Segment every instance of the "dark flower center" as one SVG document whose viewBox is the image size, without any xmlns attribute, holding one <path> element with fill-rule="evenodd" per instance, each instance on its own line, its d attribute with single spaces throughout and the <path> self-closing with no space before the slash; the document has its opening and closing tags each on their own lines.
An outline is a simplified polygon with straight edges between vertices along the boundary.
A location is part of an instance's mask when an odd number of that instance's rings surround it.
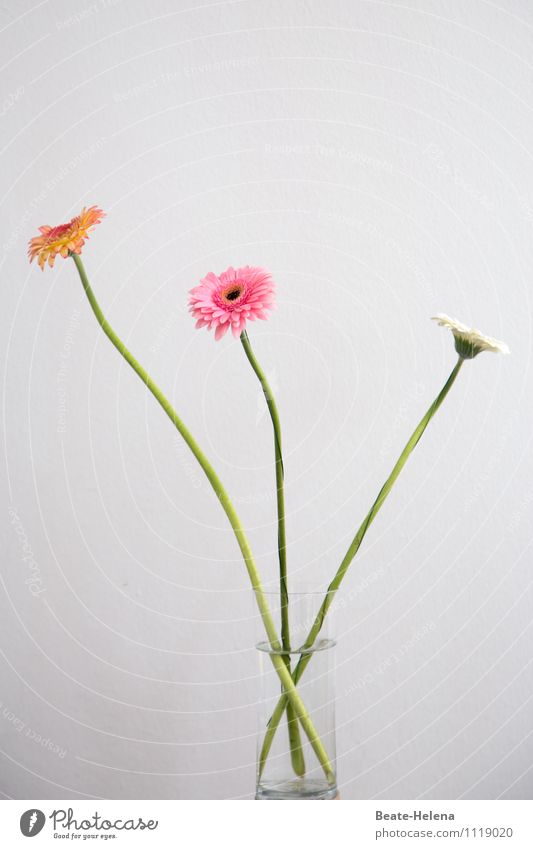
<svg viewBox="0 0 533 849">
<path fill-rule="evenodd" d="M 241 294 L 242 289 L 238 288 L 234 288 L 229 291 L 230 292 L 225 293 L 225 299 L 229 301 L 233 301 L 237 299 Z"/>
</svg>

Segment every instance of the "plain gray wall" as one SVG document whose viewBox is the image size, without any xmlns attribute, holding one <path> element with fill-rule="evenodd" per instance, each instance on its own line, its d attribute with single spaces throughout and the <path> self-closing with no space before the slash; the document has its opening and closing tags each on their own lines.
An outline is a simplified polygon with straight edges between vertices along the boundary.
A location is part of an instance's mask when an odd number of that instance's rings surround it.
<svg viewBox="0 0 533 849">
<path fill-rule="evenodd" d="M 269 322 L 251 326 L 255 349 L 276 390 L 284 431 L 291 578 L 326 584 L 406 439 L 455 363 L 451 335 L 428 320 L 442 310 L 509 342 L 512 357 L 484 354 L 468 365 L 417 449 L 346 579 L 336 617 L 339 775 L 343 798 L 528 798 L 533 788 L 531 626 L 531 370 L 533 6 L 525 0 L 391 3 L 341 0 L 197 2 L 95 0 L 3 3 L 0 38 L 3 61 L 1 103 L 3 436 L 0 790 L 6 797 L 252 798 L 254 787 L 257 669 L 253 644 L 257 635 L 245 571 L 221 508 L 165 416 L 101 333 L 84 297 L 73 263 L 58 259 L 54 271 L 27 266 L 26 243 L 42 223 L 58 224 L 93 202 L 109 213 L 83 250 L 86 267 L 108 318 L 173 401 L 216 466 L 240 511 L 266 581 L 276 573 L 272 434 L 257 383 L 237 342 L 196 331 L 186 308 L 188 290 L 207 272 L 250 262 L 271 268 L 278 285 L 278 309 Z"/>
</svg>

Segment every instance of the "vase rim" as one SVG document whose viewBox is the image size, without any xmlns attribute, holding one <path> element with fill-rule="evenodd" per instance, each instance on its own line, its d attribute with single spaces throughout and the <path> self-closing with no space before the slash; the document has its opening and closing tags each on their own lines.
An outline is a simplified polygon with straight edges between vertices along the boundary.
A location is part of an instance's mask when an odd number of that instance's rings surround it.
<svg viewBox="0 0 533 849">
<path fill-rule="evenodd" d="M 317 585 L 310 584 L 311 589 L 304 589 L 300 588 L 295 590 L 290 589 L 288 592 L 288 597 L 305 596 L 319 596 L 323 598 L 327 595 L 332 594 L 334 591 L 321 588 Z M 269 598 L 274 597 L 280 598 L 279 586 L 275 589 L 263 589 L 263 594 Z M 312 588 L 316 586 L 316 589 Z M 298 584 L 296 584 L 297 588 Z"/>
<path fill-rule="evenodd" d="M 282 648 L 278 649 L 272 649 L 271 644 L 267 641 L 261 641 L 257 643 L 255 647 L 257 650 L 270 655 L 289 656 L 298 656 L 302 655 L 313 654 L 331 649 L 336 646 L 336 641 L 328 638 L 324 638 L 315 643 L 311 646 L 307 648 L 301 646 L 294 649 L 286 650 Z"/>
</svg>

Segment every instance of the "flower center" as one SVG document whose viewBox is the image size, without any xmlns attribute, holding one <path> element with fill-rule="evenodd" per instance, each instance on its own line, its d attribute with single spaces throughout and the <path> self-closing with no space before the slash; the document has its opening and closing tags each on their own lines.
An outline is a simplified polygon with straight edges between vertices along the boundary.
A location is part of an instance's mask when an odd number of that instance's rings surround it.
<svg viewBox="0 0 533 849">
<path fill-rule="evenodd" d="M 237 285 L 231 287 L 222 294 L 223 299 L 229 302 L 233 302 L 239 298 L 242 294 L 243 290 L 242 286 Z"/>
<path fill-rule="evenodd" d="M 66 235 L 69 231 L 71 227 L 70 221 L 69 223 L 56 226 L 51 229 L 47 235 L 49 240 L 53 240 L 58 239 Z"/>
</svg>

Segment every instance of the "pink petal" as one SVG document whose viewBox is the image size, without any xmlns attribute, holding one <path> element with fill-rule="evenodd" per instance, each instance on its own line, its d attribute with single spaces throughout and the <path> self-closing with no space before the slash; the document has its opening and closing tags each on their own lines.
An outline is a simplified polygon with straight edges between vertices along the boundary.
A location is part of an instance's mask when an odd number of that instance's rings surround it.
<svg viewBox="0 0 533 849">
<path fill-rule="evenodd" d="M 227 331 L 229 326 L 227 322 L 223 324 L 218 324 L 218 325 L 215 330 L 215 340 L 219 340 L 225 335 Z"/>
</svg>

